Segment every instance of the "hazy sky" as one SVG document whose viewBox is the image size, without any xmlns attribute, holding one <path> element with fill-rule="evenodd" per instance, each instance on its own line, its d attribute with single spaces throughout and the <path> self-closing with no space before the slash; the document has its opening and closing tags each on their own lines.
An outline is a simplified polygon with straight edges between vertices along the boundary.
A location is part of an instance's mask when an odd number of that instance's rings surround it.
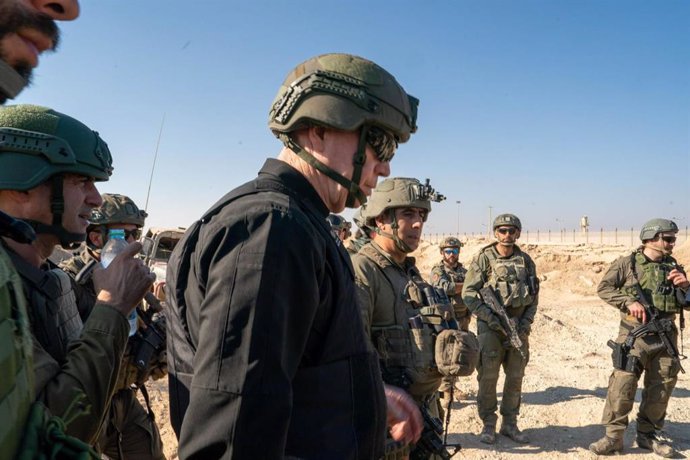
<svg viewBox="0 0 690 460">
<path fill-rule="evenodd" d="M 456 232 L 459 200 L 461 233 L 485 230 L 489 211 L 518 213 L 526 229 L 575 228 L 581 215 L 588 214 L 593 228 L 637 228 L 650 217 L 674 217 L 682 228 L 690 223 L 690 1 L 513 1 L 371 1 L 186 1 L 82 0 L 82 18 L 63 25 L 63 41 L 59 55 L 44 56 L 33 84 L 15 102 L 44 104 L 74 116 L 100 132 L 115 154 L 115 173 L 100 191 L 127 194 L 144 208 L 158 132 L 165 113 L 165 122 L 148 207 L 150 225 L 189 225 L 223 194 L 255 176 L 265 158 L 276 156 L 282 146 L 267 128 L 268 108 L 287 72 L 298 63 L 316 54 L 345 51 L 373 60 L 394 74 L 407 91 L 420 99 L 418 133 L 400 147 L 392 165 L 392 176 L 426 178 L 449 199 L 435 206 L 425 230 L 429 232 Z"/>
</svg>

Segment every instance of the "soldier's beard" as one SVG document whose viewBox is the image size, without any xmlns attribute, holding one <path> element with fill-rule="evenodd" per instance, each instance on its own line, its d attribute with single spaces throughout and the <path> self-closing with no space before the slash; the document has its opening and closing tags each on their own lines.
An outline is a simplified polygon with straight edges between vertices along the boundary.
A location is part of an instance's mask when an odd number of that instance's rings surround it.
<svg viewBox="0 0 690 460">
<path fill-rule="evenodd" d="M 22 6 L 20 2 L 8 2 L 0 0 L 0 59 L 7 61 L 7 51 L 3 49 L 1 41 L 8 34 L 15 33 L 23 28 L 36 30 L 40 32 L 51 39 L 53 43 L 53 51 L 57 49 L 59 38 L 59 30 L 55 21 L 49 16 L 45 14 L 30 10 L 26 7 Z M 30 81 L 32 73 L 32 68 L 30 64 L 26 62 L 19 62 L 11 64 L 15 71 L 27 81 L 27 87 Z M 0 94 L 0 102 L 4 103 L 6 99 L 6 95 Z"/>
</svg>

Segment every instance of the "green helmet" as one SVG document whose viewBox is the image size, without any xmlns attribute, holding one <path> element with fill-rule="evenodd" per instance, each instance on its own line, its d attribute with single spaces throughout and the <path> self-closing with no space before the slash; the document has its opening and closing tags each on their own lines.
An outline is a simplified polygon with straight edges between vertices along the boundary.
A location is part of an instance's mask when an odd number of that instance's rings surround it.
<svg viewBox="0 0 690 460">
<path fill-rule="evenodd" d="M 442 242 L 440 246 L 440 249 L 455 247 L 459 248 L 463 246 L 463 244 L 455 237 L 446 237 Z"/>
<path fill-rule="evenodd" d="M 493 230 L 501 226 L 511 226 L 516 227 L 520 232 L 522 229 L 521 222 L 519 218 L 512 214 L 500 214 L 494 219 L 493 224 Z"/>
<path fill-rule="evenodd" d="M 100 208 L 92 210 L 90 220 L 91 224 L 96 225 L 121 224 L 132 224 L 140 227 L 144 227 L 145 219 L 148 215 L 145 210 L 140 210 L 136 204 L 127 196 L 116 194 L 102 194 L 103 203 Z"/>
<path fill-rule="evenodd" d="M 302 63 L 290 72 L 281 86 L 270 109 L 269 128 L 275 133 L 286 133 L 307 126 L 311 123 L 347 131 L 354 131 L 364 125 L 376 125 L 394 134 L 398 142 L 405 143 L 416 130 L 416 115 L 418 100 L 408 95 L 391 74 L 376 64 L 363 58 L 347 54 L 334 53 L 314 57 Z"/>
<path fill-rule="evenodd" d="M 92 177 L 99 181 L 107 181 L 112 173 L 112 158 L 107 145 L 97 133 L 73 118 L 48 108 L 30 105 L 0 107 L 0 190 L 29 190 L 41 184 L 56 174 L 71 173 Z"/>
<path fill-rule="evenodd" d="M 112 158 L 106 143 L 99 137 L 98 133 L 71 117 L 48 108 L 30 105 L 19 105 L 15 106 L 0 107 L 0 190 L 13 190 L 26 191 L 51 180 L 51 209 L 53 216 L 52 225 L 25 219 L 34 229 L 37 234 L 52 234 L 58 237 L 62 246 L 69 248 L 75 246 L 84 241 L 86 234 L 68 233 L 62 225 L 62 215 L 64 211 L 63 184 L 63 174 L 70 173 L 91 177 L 99 181 L 108 180 L 112 172 Z"/>
<path fill-rule="evenodd" d="M 364 211 L 363 210 L 366 224 L 375 227 L 375 218 L 379 216 L 386 211 L 391 209 L 405 207 L 412 207 L 425 209 L 427 212 L 431 212 L 431 201 L 442 201 L 446 197 L 437 193 L 429 184 L 429 179 L 427 179 L 425 184 L 414 178 L 388 178 L 378 184 L 374 190 L 370 199 Z"/>
<path fill-rule="evenodd" d="M 300 64 L 287 75 L 272 104 L 269 115 L 269 128 L 286 146 L 319 171 L 349 190 L 347 206 L 354 207 L 356 199 L 363 205 L 367 200 L 359 185 L 363 166 L 366 160 L 366 138 L 368 130 L 377 128 L 391 134 L 398 143 L 406 142 L 417 129 L 416 123 L 418 100 L 407 93 L 390 73 L 371 61 L 348 54 L 334 53 L 314 57 Z M 289 133 L 314 124 L 345 131 L 353 131 L 361 129 L 358 149 L 353 158 L 354 169 L 352 178 L 346 178 L 314 157 L 294 142 Z"/>
<path fill-rule="evenodd" d="M 366 205 L 362 205 L 364 206 L 359 207 L 355 213 L 353 217 L 353 221 L 354 221 L 358 228 L 360 228 L 363 232 L 368 233 L 372 231 L 372 229 L 366 222 L 364 215 L 366 211 Z"/>
<path fill-rule="evenodd" d="M 650 240 L 656 237 L 657 234 L 667 232 L 678 233 L 678 227 L 675 222 L 667 219 L 660 218 L 656 218 L 650 220 L 644 224 L 641 230 L 640 235 L 640 241 Z"/>
</svg>

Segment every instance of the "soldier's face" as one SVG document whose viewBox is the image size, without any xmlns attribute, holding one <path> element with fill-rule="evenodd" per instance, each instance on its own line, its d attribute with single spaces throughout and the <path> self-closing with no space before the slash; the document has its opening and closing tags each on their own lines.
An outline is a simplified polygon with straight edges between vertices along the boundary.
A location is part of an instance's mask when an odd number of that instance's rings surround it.
<svg viewBox="0 0 690 460">
<path fill-rule="evenodd" d="M 516 227 L 512 226 L 501 226 L 496 228 L 495 232 L 495 236 L 498 241 L 500 245 L 510 246 L 514 245 L 516 241 L 520 235 L 520 231 Z"/>
<path fill-rule="evenodd" d="M 63 181 L 63 191 L 65 208 L 63 216 L 63 227 L 68 231 L 74 233 L 86 233 L 92 209 L 99 207 L 102 203 L 102 199 L 95 185 L 93 178 L 79 175 L 66 174 Z"/>
<path fill-rule="evenodd" d="M 676 242 L 676 234 L 671 232 L 665 232 L 657 235 L 654 239 L 649 241 L 647 245 L 651 246 L 656 249 L 660 252 L 667 255 L 671 255 L 675 246 Z"/>
<path fill-rule="evenodd" d="M 446 264 L 452 267 L 456 265 L 458 261 L 459 255 L 459 248 L 455 247 L 447 247 L 442 249 L 443 259 Z"/>
<path fill-rule="evenodd" d="M 58 44 L 59 32 L 55 20 L 61 20 L 66 21 L 75 19 L 79 14 L 79 5 L 78 0 L 0 0 L 0 58 L 16 70 L 25 80 L 29 81 L 33 70 L 38 64 L 40 54 L 47 50 L 54 50 Z M 0 93 L 0 103 L 5 103 L 6 97 Z"/>
<path fill-rule="evenodd" d="M 398 227 L 398 237 L 408 245 L 413 251 L 417 249 L 421 241 L 422 232 L 427 213 L 426 209 L 409 207 L 410 208 L 401 208 L 395 209 L 395 217 Z"/>
</svg>

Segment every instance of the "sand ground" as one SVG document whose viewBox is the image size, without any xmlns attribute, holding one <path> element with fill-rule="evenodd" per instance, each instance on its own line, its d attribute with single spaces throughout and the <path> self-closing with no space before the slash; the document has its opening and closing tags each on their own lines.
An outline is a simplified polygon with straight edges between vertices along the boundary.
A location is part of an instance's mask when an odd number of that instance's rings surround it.
<svg viewBox="0 0 690 460">
<path fill-rule="evenodd" d="M 476 409 L 476 375 L 459 380 L 458 386 L 464 394 L 463 400 L 453 404 L 448 441 L 462 443 L 463 449 L 455 458 L 484 459 L 513 459 L 524 458 L 563 459 L 596 458 L 586 449 L 589 444 L 603 435 L 603 428 L 599 425 L 611 368 L 610 351 L 605 342 L 617 334 L 618 312 L 596 297 L 596 286 L 609 264 L 618 257 L 630 252 L 631 247 L 622 245 L 571 244 L 526 244 L 521 247 L 535 259 L 541 281 L 540 303 L 530 340 L 530 358 L 523 385 L 523 396 L 519 425 L 533 441 L 528 445 L 519 445 L 499 435 L 494 446 L 481 444 L 476 435 L 482 428 Z M 681 459 L 690 456 L 690 374 L 681 374 L 669 405 L 665 433 L 673 439 Z M 167 381 L 163 379 L 148 385 L 168 458 L 177 458 L 176 439 L 168 421 Z M 424 242 L 416 253 L 420 270 L 426 276 L 439 257 L 437 246 Z M 626 434 L 623 458 L 647 459 L 657 457 L 634 446 L 634 420 Z M 462 250 L 460 260 L 466 264 L 486 241 L 474 238 Z M 686 242 L 673 253 L 681 264 L 690 265 L 690 242 Z M 640 400 L 640 390 L 638 390 L 633 418 Z M 684 366 L 690 371 L 689 361 L 683 361 Z M 501 379 L 498 386 L 500 399 Z"/>
</svg>

